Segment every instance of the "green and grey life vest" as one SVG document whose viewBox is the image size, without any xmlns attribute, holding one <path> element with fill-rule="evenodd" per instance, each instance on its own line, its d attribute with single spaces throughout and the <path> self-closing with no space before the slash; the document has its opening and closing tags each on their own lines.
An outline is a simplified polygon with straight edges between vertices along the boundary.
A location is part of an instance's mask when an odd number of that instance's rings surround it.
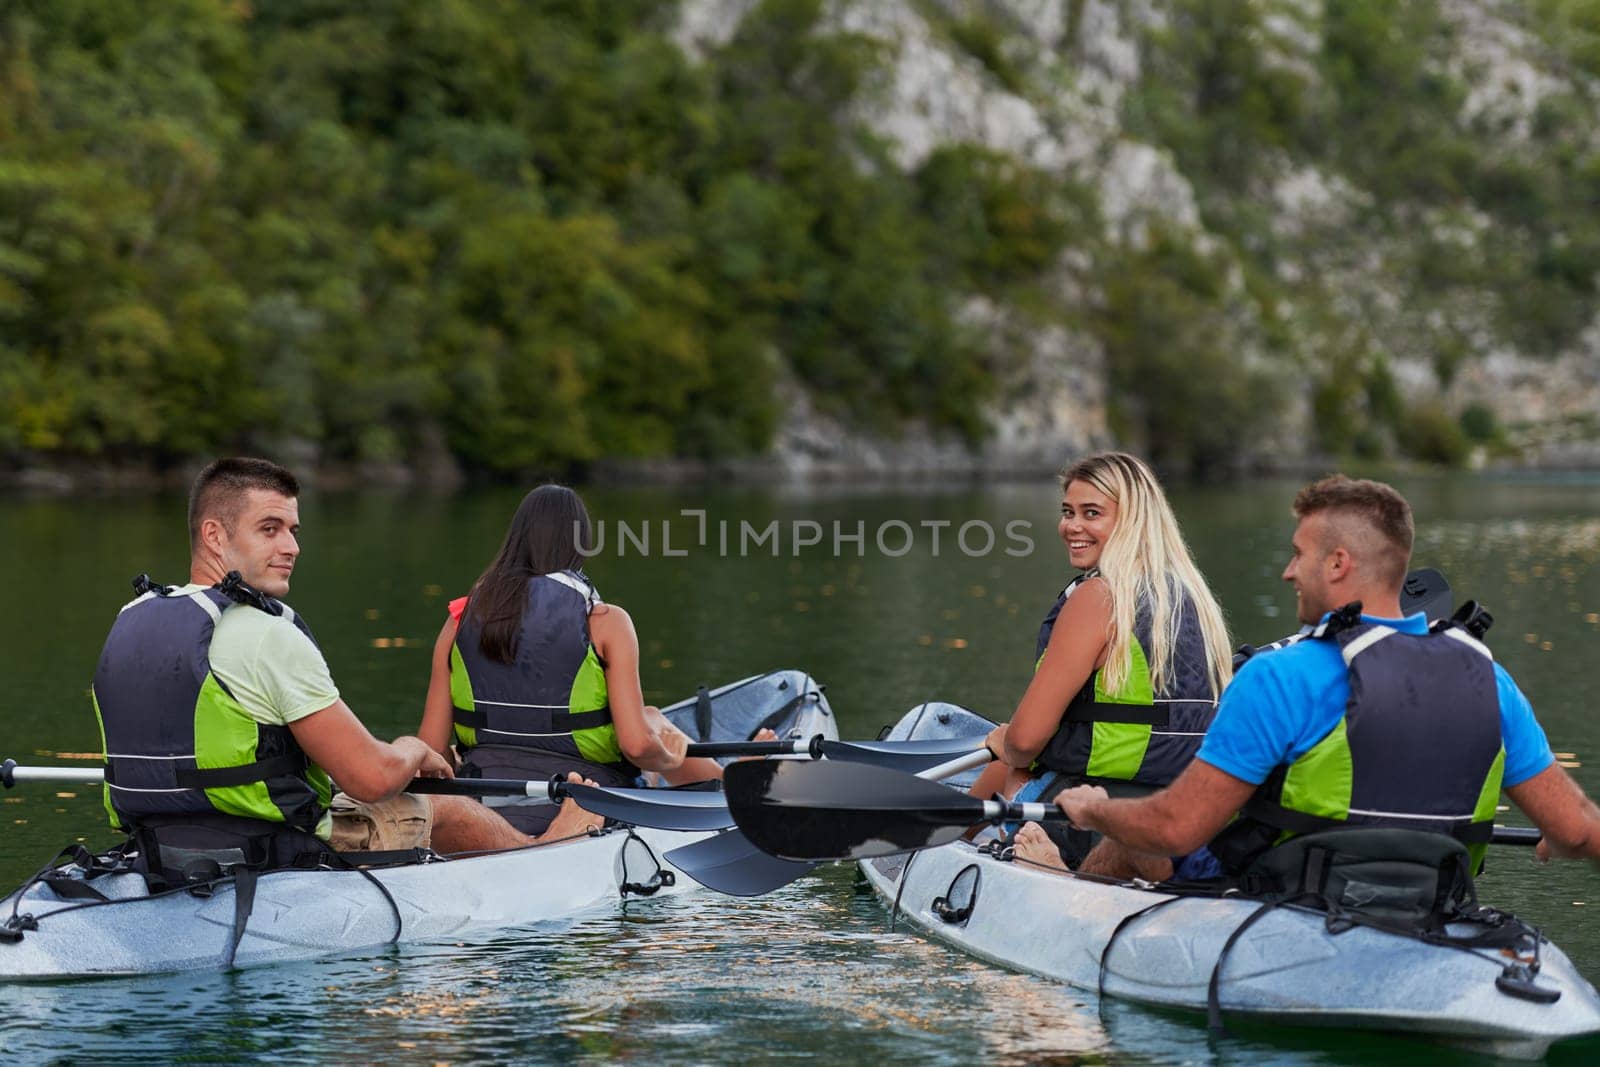
<svg viewBox="0 0 1600 1067">
<path fill-rule="evenodd" d="M 123 607 L 106 640 L 94 677 L 92 698 L 101 729 L 105 763 L 104 802 L 113 827 L 135 829 L 142 820 L 181 821 L 183 816 L 227 815 L 282 825 L 314 834 L 331 798 L 328 775 L 310 762 L 287 726 L 264 725 L 249 715 L 210 668 L 209 651 L 216 627 L 226 610 L 267 610 L 284 616 L 314 642 L 308 626 L 285 605 L 256 593 L 248 607 L 214 587 L 174 596 L 166 587 L 154 586 Z"/>
<path fill-rule="evenodd" d="M 600 601 L 591 583 L 579 572 L 569 570 L 531 577 L 527 584 L 527 600 L 514 650 L 515 661 L 507 665 L 489 658 L 481 649 L 482 623 L 474 616 L 470 600 L 463 610 L 451 654 L 450 680 L 456 742 L 465 751 L 480 745 L 508 746 L 576 758 L 603 766 L 624 764 L 609 706 L 604 666 L 589 637 L 589 614 Z"/>
<path fill-rule="evenodd" d="M 1082 781 L 1129 782 L 1156 788 L 1169 784 L 1192 761 L 1216 712 L 1216 696 L 1210 684 L 1205 644 L 1193 603 L 1185 596 L 1178 602 L 1179 619 L 1176 644 L 1172 651 L 1168 680 L 1161 691 L 1155 693 L 1147 655 L 1152 646 L 1150 606 L 1142 601 L 1135 612 L 1134 640 L 1128 644 L 1132 662 L 1127 680 L 1118 692 L 1106 691 L 1103 671 L 1097 668 L 1064 710 L 1061 725 L 1038 757 L 1037 765 Z M 1091 569 L 1070 582 L 1055 601 L 1041 626 L 1036 643 L 1036 671 L 1042 662 L 1058 615 L 1076 588 L 1099 572 Z"/>
<path fill-rule="evenodd" d="M 1337 643 L 1349 674 L 1350 696 L 1343 718 L 1319 742 L 1289 765 L 1278 767 L 1255 792 L 1236 821 L 1223 831 L 1211 848 L 1228 867 L 1237 868 L 1263 848 L 1302 833 L 1359 826 L 1422 830 L 1449 835 L 1467 845 L 1475 868 L 1480 865 L 1493 827 L 1505 759 L 1497 684 L 1491 651 L 1463 627 L 1451 622 L 1438 624 L 1426 634 L 1413 634 L 1361 619 L 1359 603 L 1333 613 L 1308 636 Z"/>
</svg>

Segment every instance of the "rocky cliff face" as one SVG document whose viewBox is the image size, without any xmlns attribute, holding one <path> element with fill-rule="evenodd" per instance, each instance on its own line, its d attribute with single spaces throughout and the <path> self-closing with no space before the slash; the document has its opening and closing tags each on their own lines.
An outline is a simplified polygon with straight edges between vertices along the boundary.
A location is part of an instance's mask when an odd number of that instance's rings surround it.
<svg viewBox="0 0 1600 1067">
<path fill-rule="evenodd" d="M 1304 432 L 1312 408 L 1361 403 L 1372 388 L 1340 390 L 1339 375 L 1371 375 L 1374 362 L 1406 406 L 1456 416 L 1473 407 L 1498 424 L 1498 453 L 1530 463 L 1600 464 L 1600 316 L 1550 348 L 1507 330 L 1506 293 L 1475 287 L 1474 275 L 1433 280 L 1429 260 L 1477 263 L 1499 255 L 1502 222 L 1464 200 L 1432 202 L 1426 195 L 1395 202 L 1312 153 L 1253 151 L 1244 194 L 1201 190 L 1172 147 L 1147 137 L 1130 120 L 1130 100 L 1150 78 L 1151 43 L 1193 31 L 1173 15 L 1185 5 L 1151 0 L 833 0 L 813 32 L 857 34 L 880 44 L 884 60 L 856 105 L 855 119 L 891 144 L 893 158 L 909 172 L 942 146 L 971 143 L 1091 190 L 1104 246 L 1138 250 L 1156 229 L 1178 234 L 1225 265 L 1224 289 L 1233 292 L 1223 329 L 1240 366 L 1271 364 L 1288 383 L 1276 411 L 1237 447 L 1245 463 L 1306 463 L 1326 446 Z M 1044 324 L 1011 308 L 975 298 L 966 309 L 969 322 L 1026 357 L 1012 360 L 989 415 L 992 433 L 976 452 L 914 432 L 886 441 L 814 416 L 799 398 L 781 428 L 773 458 L 790 471 L 1031 471 L 1113 442 L 1140 449 L 1136 431 L 1110 429 L 1107 346 L 1094 332 L 1063 321 Z M 1527 151 L 1553 100 L 1594 100 L 1594 88 L 1580 72 L 1555 69 L 1548 47 L 1523 25 L 1518 5 L 1466 1 L 1440 5 L 1445 44 L 1428 52 L 1440 78 L 1464 86 L 1455 121 L 1506 154 Z M 1309 96 L 1331 93 L 1319 62 L 1329 25 L 1322 0 L 1259 0 L 1251 38 L 1255 68 Z M 674 39 L 693 56 L 726 42 L 756 4 L 751 0 L 683 0 Z M 1071 246 L 1062 255 L 1055 295 L 1064 307 L 1095 307 L 1103 298 L 1091 256 Z M 950 29 L 981 22 L 991 52 L 973 48 Z M 1255 232 L 1212 222 L 1249 210 L 1265 218 Z"/>
</svg>

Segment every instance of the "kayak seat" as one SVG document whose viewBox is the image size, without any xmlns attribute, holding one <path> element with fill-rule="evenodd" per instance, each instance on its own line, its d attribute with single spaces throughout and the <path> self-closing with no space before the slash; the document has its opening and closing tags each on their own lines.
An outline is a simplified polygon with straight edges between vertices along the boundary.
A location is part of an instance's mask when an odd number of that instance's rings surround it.
<svg viewBox="0 0 1600 1067">
<path fill-rule="evenodd" d="M 1408 829 L 1378 828 L 1351 828 L 1303 834 L 1265 851 L 1248 865 L 1238 880 L 1242 894 L 1270 901 L 1309 897 L 1326 901 L 1330 911 L 1354 913 L 1385 923 L 1434 931 L 1478 904 L 1468 851 L 1460 841 L 1446 835 Z"/>
<path fill-rule="evenodd" d="M 1222 1032 L 1221 988 L 1225 961 L 1244 932 L 1274 909 L 1287 906 L 1325 911 L 1326 930 L 1334 936 L 1361 925 L 1429 943 L 1464 949 L 1496 949 L 1509 959 L 1494 984 L 1505 995 L 1541 1003 L 1553 1003 L 1561 993 L 1535 984 L 1543 938 L 1537 929 L 1507 913 L 1480 906 L 1471 874 L 1471 859 L 1465 845 L 1451 836 L 1410 829 L 1364 827 L 1323 831 L 1301 835 L 1265 851 L 1247 866 L 1239 880 L 1238 891 L 1263 903 L 1229 935 L 1212 970 L 1207 999 L 1208 1024 L 1214 1033 Z"/>
<path fill-rule="evenodd" d="M 204 894 L 205 887 L 239 868 L 260 871 L 338 863 L 329 845 L 312 835 L 282 825 L 221 814 L 142 818 L 131 833 L 136 850 L 128 854 L 152 893 L 179 886 L 190 886 Z"/>
</svg>

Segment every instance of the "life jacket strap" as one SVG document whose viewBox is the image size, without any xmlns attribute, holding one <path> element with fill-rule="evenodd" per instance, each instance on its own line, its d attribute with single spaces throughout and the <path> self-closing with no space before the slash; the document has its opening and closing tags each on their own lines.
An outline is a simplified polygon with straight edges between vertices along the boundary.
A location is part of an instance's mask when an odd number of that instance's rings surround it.
<svg viewBox="0 0 1600 1067">
<path fill-rule="evenodd" d="M 1313 815 L 1291 809 L 1258 796 L 1252 797 L 1243 807 L 1240 815 L 1276 829 L 1300 835 L 1330 830 L 1349 829 L 1369 824 Z M 1494 828 L 1491 821 L 1475 822 L 1464 819 L 1432 828 L 1428 831 L 1449 836 L 1466 845 L 1485 844 L 1491 840 Z"/>
<path fill-rule="evenodd" d="M 605 726 L 614 722 L 608 706 L 585 712 L 551 712 L 549 729 L 543 733 L 558 735 Z M 453 707 L 453 720 L 455 724 L 466 728 L 493 733 L 512 733 L 490 726 L 488 714 L 479 711 Z"/>
<path fill-rule="evenodd" d="M 233 602 L 254 607 L 270 615 L 279 616 L 284 615 L 284 605 L 280 602 L 256 589 L 244 581 L 239 571 L 231 571 L 218 583 L 213 588 Z"/>
<path fill-rule="evenodd" d="M 1363 604 L 1359 601 L 1352 601 L 1335 610 L 1311 631 L 1309 636 L 1315 638 L 1332 638 L 1340 632 L 1360 625 Z"/>
<path fill-rule="evenodd" d="M 160 597 L 165 597 L 171 594 L 175 587 L 161 584 L 156 582 L 146 573 L 142 573 L 133 579 L 131 583 L 136 595 L 142 597 L 150 592 Z"/>
<path fill-rule="evenodd" d="M 1164 728 L 1169 725 L 1169 711 L 1165 706 L 1152 704 L 1144 705 L 1094 701 L 1072 703 L 1063 716 L 1063 721 L 1074 722 L 1132 724 Z"/>
<path fill-rule="evenodd" d="M 176 784 L 182 788 L 207 789 L 232 787 L 250 784 L 281 776 L 303 776 L 309 764 L 303 753 L 281 755 L 233 767 L 209 769 L 178 769 L 175 773 Z"/>
</svg>

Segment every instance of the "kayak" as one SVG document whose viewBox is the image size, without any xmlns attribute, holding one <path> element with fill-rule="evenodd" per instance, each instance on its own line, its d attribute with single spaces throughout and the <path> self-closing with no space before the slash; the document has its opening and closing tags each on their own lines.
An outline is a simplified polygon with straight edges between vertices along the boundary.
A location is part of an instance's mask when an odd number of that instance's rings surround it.
<svg viewBox="0 0 1600 1067">
<path fill-rule="evenodd" d="M 232 960 L 235 967 L 303 960 L 339 953 L 369 951 L 389 944 L 476 938 L 500 929 L 560 919 L 620 901 L 676 895 L 699 887 L 662 857 L 666 851 L 708 838 L 711 832 L 615 826 L 595 835 L 521 849 L 354 870 L 325 869 L 269 871 L 258 875 L 254 901 Z M 0 901 L 0 925 L 15 914 L 20 920 L 0 931 L 0 981 L 143 974 L 213 968 L 223 964 L 233 936 L 236 906 L 234 880 L 225 878 L 197 892 L 186 889 L 151 895 L 141 875 L 129 872 L 93 875 L 75 861 L 50 871 L 50 880 L 30 883 Z M 752 722 L 766 723 L 781 735 L 838 737 L 830 709 L 816 684 L 801 671 L 779 671 L 708 691 L 685 702 L 720 740 L 741 732 Z"/>
<path fill-rule="evenodd" d="M 662 714 L 695 742 L 747 741 L 763 729 L 771 729 L 784 740 L 807 739 L 820 735 L 835 741 L 839 736 L 836 723 L 821 686 L 805 671 L 790 668 L 750 677 L 710 690 L 702 686 L 696 695 L 662 708 Z M 723 763 L 735 757 L 723 757 Z"/>
<path fill-rule="evenodd" d="M 1600 1032 L 1600 996 L 1560 949 L 1534 932 L 1514 949 L 1439 944 L 1362 925 L 1332 928 L 1323 911 L 1284 905 L 1266 912 L 1239 933 L 1218 970 L 1226 943 L 1261 907 L 1261 901 L 1236 896 L 1186 895 L 1143 884 L 1091 880 L 1015 859 L 996 842 L 962 843 L 860 862 L 865 878 L 898 915 L 940 940 L 987 961 L 1147 1005 L 1205 1012 L 1216 971 L 1216 1004 L 1223 1017 L 1275 1024 L 1332 1026 L 1408 1033 L 1508 1058 L 1537 1059 L 1556 1041 Z M 983 736 L 994 724 L 959 705 L 929 704 L 911 710 L 885 737 L 896 740 Z M 1476 932 L 1474 923 L 1452 923 L 1447 933 L 1463 938 Z"/>
</svg>

